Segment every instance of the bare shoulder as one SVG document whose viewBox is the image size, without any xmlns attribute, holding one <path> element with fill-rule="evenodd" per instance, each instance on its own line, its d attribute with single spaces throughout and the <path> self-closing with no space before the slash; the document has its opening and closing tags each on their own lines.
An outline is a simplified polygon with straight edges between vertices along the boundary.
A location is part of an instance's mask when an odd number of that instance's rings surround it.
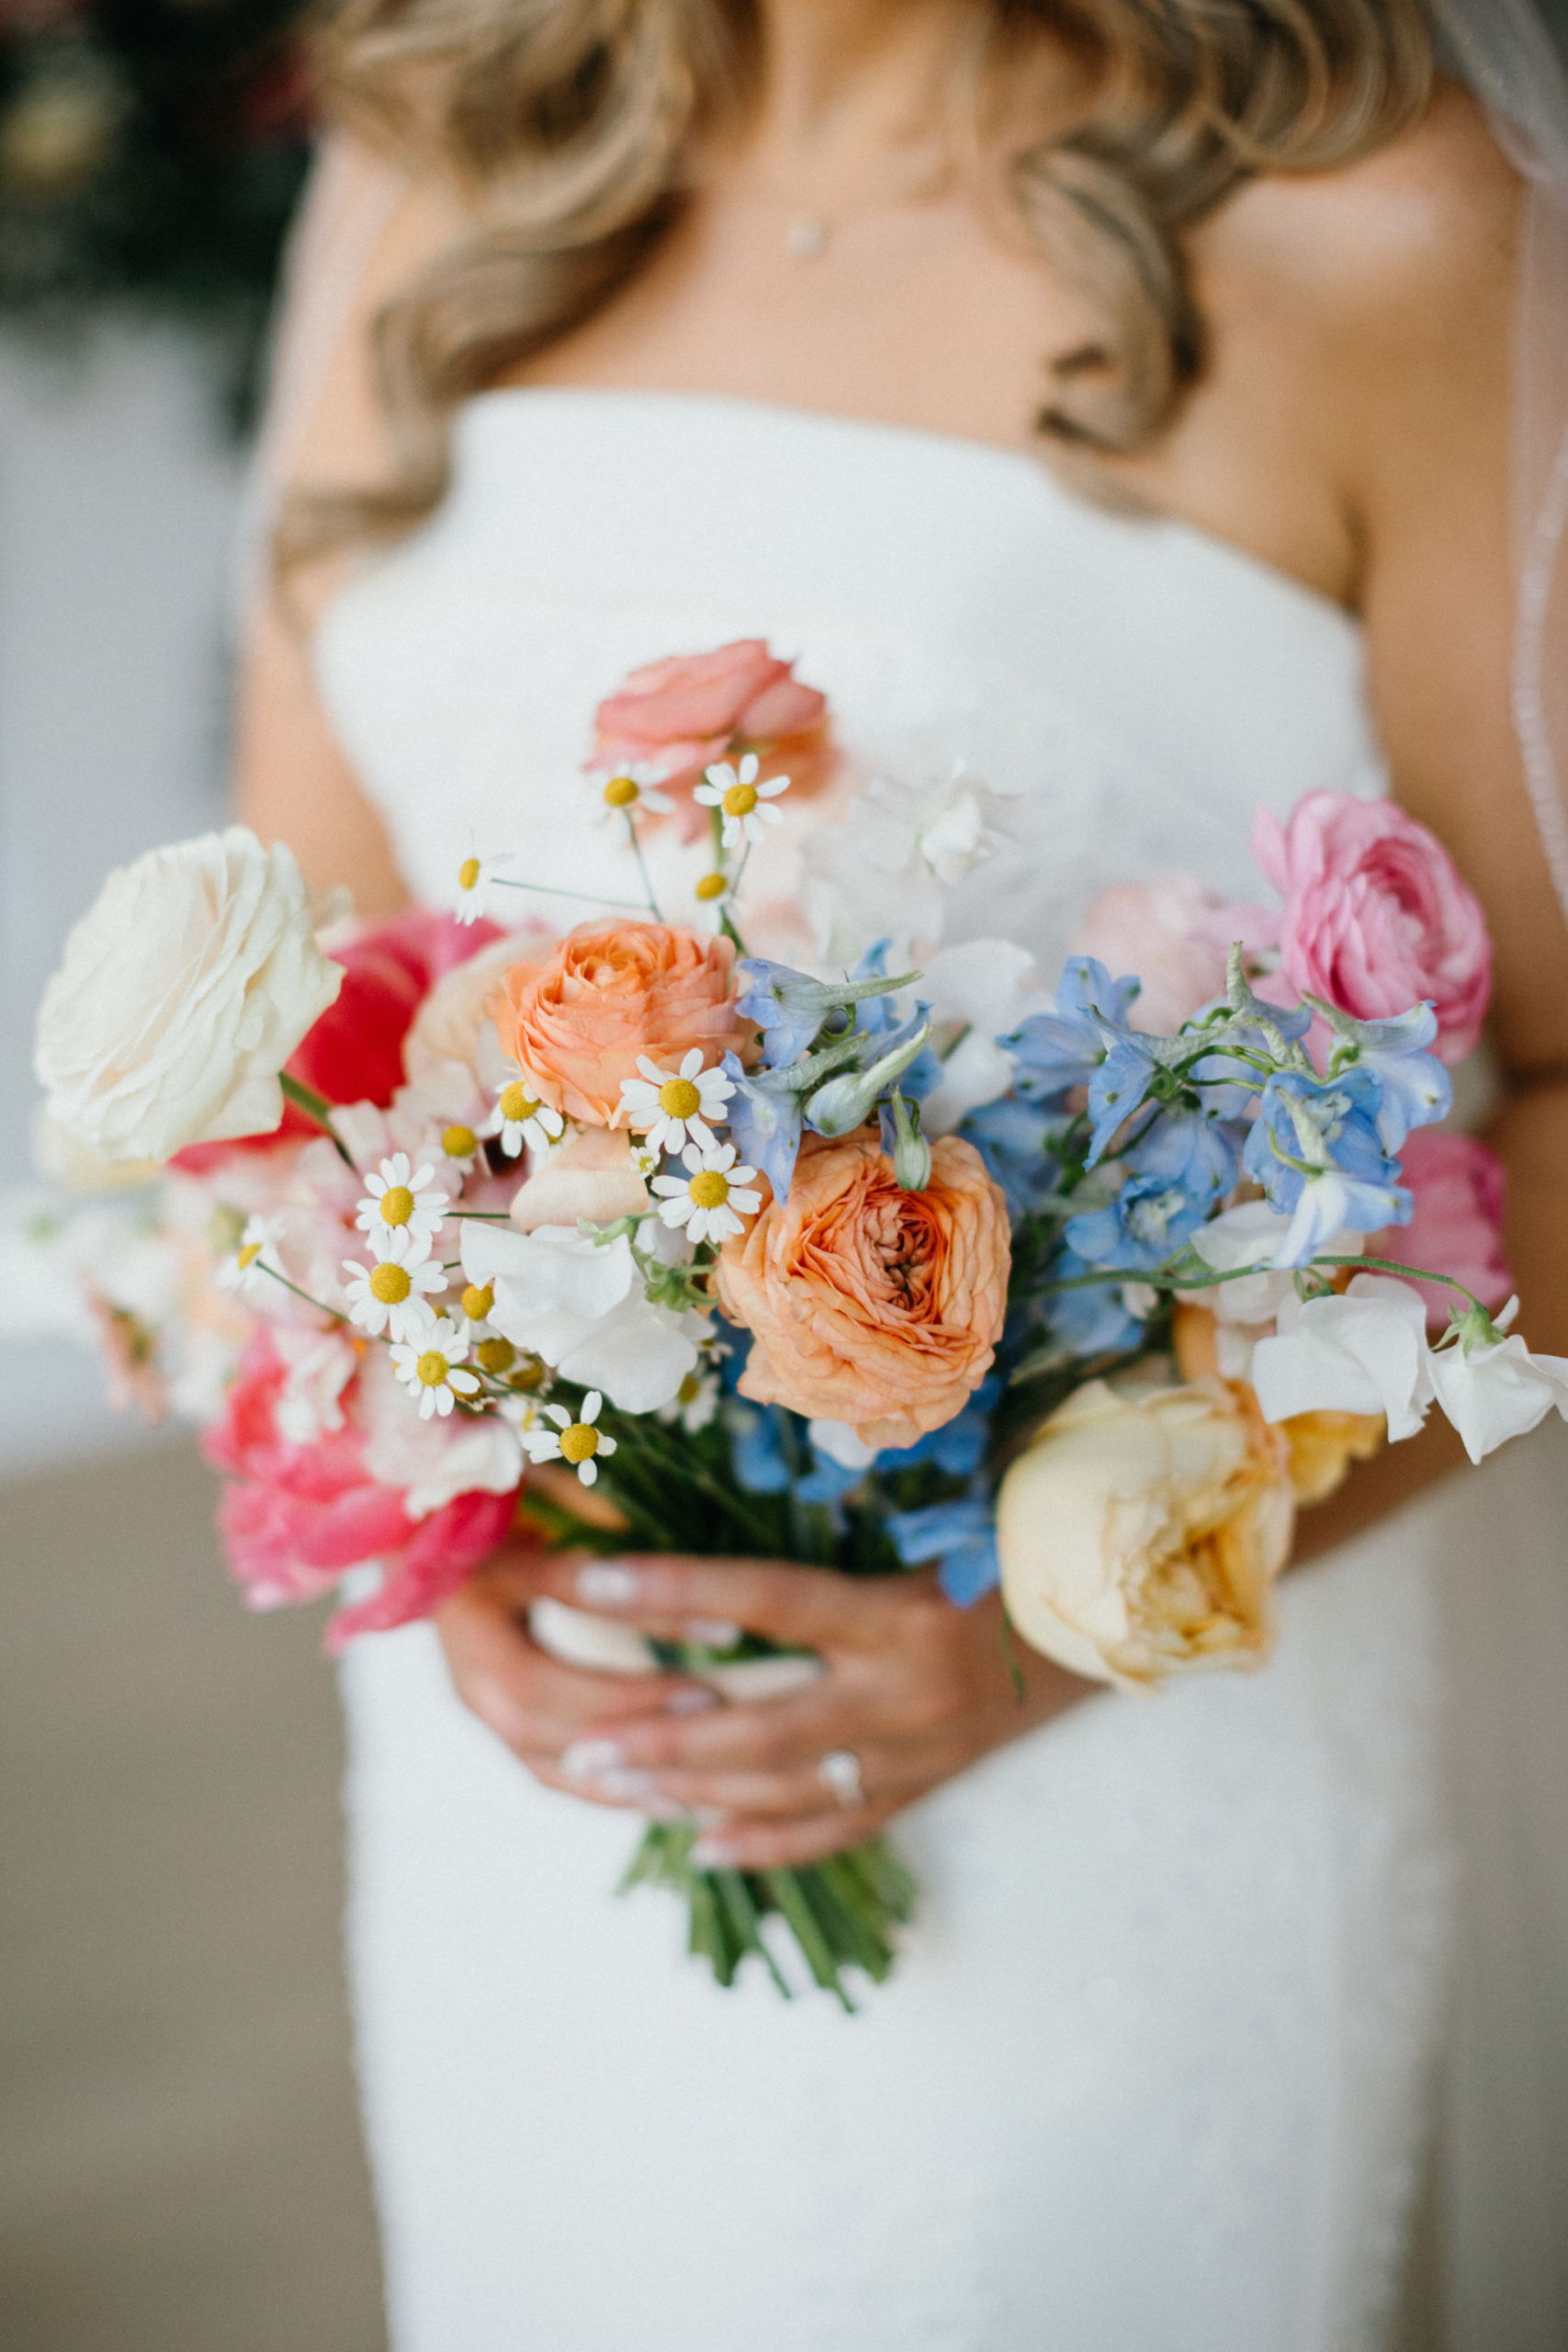
<svg viewBox="0 0 1568 2352">
<path fill-rule="evenodd" d="M 1492 136 L 1481 108 L 1462 86 L 1442 81 L 1421 121 L 1380 149 L 1348 165 L 1322 173 L 1271 175 L 1250 184 L 1218 217 L 1204 241 L 1211 266 L 1225 278 L 1266 278 L 1305 325 L 1333 336 L 1343 331 L 1373 351 L 1408 349 L 1412 338 L 1448 337 L 1461 321 L 1469 341 L 1489 316 L 1504 317 L 1510 300 L 1521 212 L 1521 183 Z"/>
</svg>

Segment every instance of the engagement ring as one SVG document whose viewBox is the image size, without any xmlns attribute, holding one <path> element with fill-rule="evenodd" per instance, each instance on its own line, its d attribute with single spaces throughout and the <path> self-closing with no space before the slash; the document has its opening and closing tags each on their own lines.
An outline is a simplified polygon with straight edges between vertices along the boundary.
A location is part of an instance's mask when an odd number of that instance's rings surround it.
<svg viewBox="0 0 1568 2352">
<path fill-rule="evenodd" d="M 834 1750 L 824 1756 L 818 1767 L 818 1777 L 832 1792 L 840 1805 L 846 1809 L 856 1809 L 863 1804 L 864 1798 L 861 1764 L 855 1753 L 846 1750 Z"/>
</svg>

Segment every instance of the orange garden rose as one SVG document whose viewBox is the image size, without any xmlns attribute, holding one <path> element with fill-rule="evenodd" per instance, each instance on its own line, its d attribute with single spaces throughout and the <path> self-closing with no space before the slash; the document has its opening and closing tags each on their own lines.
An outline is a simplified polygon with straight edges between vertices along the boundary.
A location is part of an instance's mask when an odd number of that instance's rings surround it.
<svg viewBox="0 0 1568 2352">
<path fill-rule="evenodd" d="M 756 1029 L 735 1010 L 734 946 L 729 940 L 650 922 L 581 925 L 561 941 L 547 964 L 521 966 L 507 974 L 493 1012 L 501 1045 L 538 1087 L 541 1100 L 574 1119 L 609 1127 L 624 1124 L 621 1080 L 637 1078 L 639 1055 L 673 1068 L 693 1046 L 701 1049 L 704 1068 L 715 1067 L 730 1049 L 749 1057 L 755 1044 Z"/>
<path fill-rule="evenodd" d="M 717 1276 L 721 1304 L 756 1336 L 739 1393 L 760 1403 L 778 1402 L 803 1415 L 849 1423 L 869 1447 L 906 1446 L 954 1417 L 987 1374 L 1002 1328 L 1010 1259 L 1005 1200 L 971 1145 L 950 1136 L 933 1142 L 931 1179 L 923 1193 L 900 1191 L 874 1130 L 840 1140 L 806 1137 L 787 1199 L 770 1201 L 744 1233 L 723 1247 Z"/>
</svg>

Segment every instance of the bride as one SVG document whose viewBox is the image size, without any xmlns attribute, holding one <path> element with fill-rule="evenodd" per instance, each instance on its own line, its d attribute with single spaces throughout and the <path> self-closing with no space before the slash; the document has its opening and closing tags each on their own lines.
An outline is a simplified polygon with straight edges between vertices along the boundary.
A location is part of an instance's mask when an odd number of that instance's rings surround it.
<svg viewBox="0 0 1568 2352">
<path fill-rule="evenodd" d="M 559 893 L 628 895 L 579 767 L 593 707 L 636 662 L 764 634 L 826 693 L 856 758 L 921 771 L 963 756 L 1007 797 L 1009 844 L 964 893 L 961 929 L 1021 937 L 1048 973 L 1093 889 L 1184 863 L 1241 893 L 1250 811 L 1315 787 L 1394 793 L 1441 835 L 1487 906 L 1497 950 L 1494 1043 L 1508 1082 L 1488 1115 L 1512 1181 L 1511 1250 L 1538 1348 L 1568 1348 L 1560 1219 L 1568 1120 L 1568 934 L 1553 884 L 1549 736 L 1511 722 L 1510 362 L 1522 185 L 1467 90 L 1442 75 L 1416 0 L 349 0 L 324 35 L 334 135 L 299 237 L 265 465 L 280 560 L 253 622 L 242 718 L 245 813 L 369 911 L 446 896 L 469 848 L 522 842 L 533 877 Z M 775 2352 L 1327 2352 L 1386 2340 L 1423 2168 L 1451 1933 L 1428 1567 L 1446 1505 L 1411 1500 L 1454 1460 L 1438 1429 L 1373 1463 L 1308 1520 L 1274 1666 L 1131 1702 L 1032 1659 L 1021 1705 L 1004 1671 L 994 1603 L 957 1612 L 921 1577 L 867 1587 L 758 1563 L 494 1561 L 428 1624 L 364 1642 L 349 1659 L 352 1973 L 396 2352 L 668 2352 L 711 2339 Z M 701 1808 L 711 1854 L 752 1868 L 818 1857 L 892 1822 L 928 1893 L 897 1978 L 852 2019 L 749 1982 L 725 1996 L 681 1957 L 673 1909 L 605 1898 L 641 1808 Z M 672 1677 L 623 1680 L 544 1654 L 525 1611 L 543 1593 L 640 1627 L 729 1618 L 822 1652 L 829 1672 L 805 1695 L 720 1706 Z"/>
</svg>

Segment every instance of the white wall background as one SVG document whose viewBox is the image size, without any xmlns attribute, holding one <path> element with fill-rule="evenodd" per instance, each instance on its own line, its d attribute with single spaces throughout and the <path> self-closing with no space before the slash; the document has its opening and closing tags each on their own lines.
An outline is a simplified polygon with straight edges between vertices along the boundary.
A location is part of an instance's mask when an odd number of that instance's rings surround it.
<svg viewBox="0 0 1568 2352">
<path fill-rule="evenodd" d="M 107 324 L 83 346 L 49 352 L 16 334 L 0 334 L 0 1187 L 25 1183 L 30 1175 L 28 1132 L 38 1093 L 29 1070 L 33 1009 L 71 922 L 87 907 L 106 870 L 154 843 L 203 830 L 220 820 L 224 802 L 230 660 L 230 584 L 244 460 L 223 429 L 201 344 L 188 335 L 128 324 Z M 136 1424 L 107 1413 L 94 1356 L 54 1346 L 0 1351 L 0 1468 L 136 1442 Z"/>
</svg>

